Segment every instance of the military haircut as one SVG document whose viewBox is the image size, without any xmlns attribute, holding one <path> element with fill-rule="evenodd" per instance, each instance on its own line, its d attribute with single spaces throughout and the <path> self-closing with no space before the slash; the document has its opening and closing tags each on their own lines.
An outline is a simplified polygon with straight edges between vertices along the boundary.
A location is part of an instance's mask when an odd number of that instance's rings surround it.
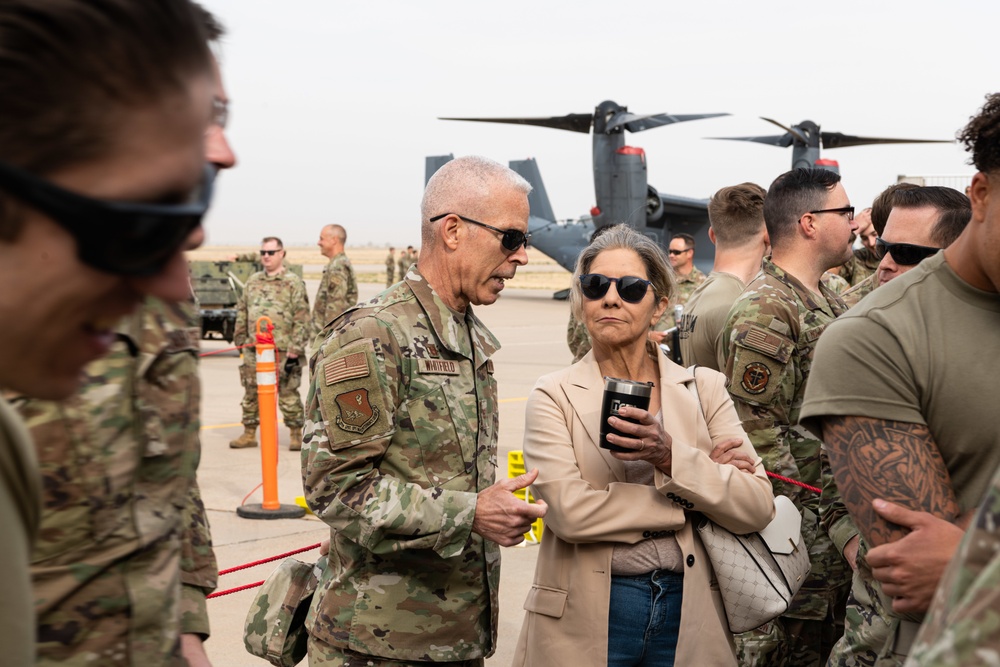
<svg viewBox="0 0 1000 667">
<path fill-rule="evenodd" d="M 768 190 L 764 201 L 763 212 L 766 226 L 772 246 L 777 245 L 792 237 L 799 220 L 808 211 L 822 208 L 828 194 L 841 180 L 840 175 L 830 170 L 815 168 L 806 169 L 798 168 L 785 173 L 776 178 Z"/>
<path fill-rule="evenodd" d="M 606 250 L 623 249 L 631 250 L 637 254 L 645 266 L 648 280 L 652 283 L 654 294 L 657 299 L 665 297 L 671 303 L 677 294 L 677 286 L 673 270 L 661 245 L 635 230 L 626 224 L 604 226 L 596 237 L 579 255 L 572 279 L 570 295 L 572 311 L 577 320 L 583 321 L 582 309 L 583 299 L 579 277 L 588 273 L 596 257 Z"/>
<path fill-rule="evenodd" d="M 969 123 L 957 134 L 957 140 L 965 145 L 967 151 L 971 153 L 970 161 L 980 172 L 991 173 L 1000 170 L 1000 93 L 991 93 L 986 96 L 986 102 L 978 114 L 970 119 Z"/>
<path fill-rule="evenodd" d="M 329 235 L 335 237 L 343 243 L 346 244 L 347 236 L 346 229 L 342 226 L 338 224 L 329 224 L 323 227 L 323 232 L 329 232 Z"/>
<path fill-rule="evenodd" d="M 919 187 L 900 189 L 895 192 L 892 199 L 892 208 L 919 208 L 930 207 L 938 211 L 939 217 L 931 231 L 931 239 L 942 248 L 949 246 L 962 232 L 971 218 L 971 204 L 969 199 L 962 193 L 950 187 L 936 186 Z"/>
<path fill-rule="evenodd" d="M 915 189 L 922 187 L 916 184 L 904 182 L 893 184 L 884 189 L 875 199 L 872 204 L 871 210 L 872 224 L 878 236 L 882 237 L 890 213 L 893 207 L 896 194 L 898 192 Z"/>
<path fill-rule="evenodd" d="M 763 209 L 766 191 L 756 183 L 746 182 L 741 184 L 722 188 L 712 195 L 708 205 L 708 212 L 711 229 L 714 233 L 717 245 L 721 248 L 738 248 L 759 236 L 764 227 Z"/>
<path fill-rule="evenodd" d="M 685 249 L 695 249 L 695 240 L 693 236 L 689 234 L 685 233 L 677 233 L 671 236 L 671 241 L 677 239 L 684 241 L 685 245 Z"/>
<path fill-rule="evenodd" d="M 422 227 L 421 232 L 421 244 L 426 247 L 436 244 L 433 231 L 437 223 L 430 223 L 429 218 L 446 213 L 453 213 L 474 218 L 493 207 L 490 199 L 494 186 L 508 187 L 522 192 L 526 197 L 533 188 L 525 179 L 505 165 L 482 156 L 463 156 L 447 162 L 427 182 L 421 204 Z"/>
<path fill-rule="evenodd" d="M 267 236 L 262 239 L 261 246 L 269 242 L 273 242 L 276 243 L 279 249 L 284 250 L 283 244 L 280 238 L 275 236 Z"/>
</svg>

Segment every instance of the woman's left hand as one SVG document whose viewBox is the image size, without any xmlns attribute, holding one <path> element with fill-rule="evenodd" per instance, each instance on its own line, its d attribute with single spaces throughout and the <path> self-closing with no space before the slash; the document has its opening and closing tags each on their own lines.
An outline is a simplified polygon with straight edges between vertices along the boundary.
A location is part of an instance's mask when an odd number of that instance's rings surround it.
<svg viewBox="0 0 1000 667">
<path fill-rule="evenodd" d="M 638 424 L 632 423 L 618 417 L 609 417 L 608 424 L 628 436 L 608 434 L 607 438 L 609 443 L 632 450 L 627 452 L 611 452 L 612 456 L 624 461 L 646 460 L 667 474 L 671 474 L 672 452 L 672 438 L 663 428 L 659 421 L 649 411 L 626 405 L 619 410 L 620 417 L 636 420 Z"/>
</svg>

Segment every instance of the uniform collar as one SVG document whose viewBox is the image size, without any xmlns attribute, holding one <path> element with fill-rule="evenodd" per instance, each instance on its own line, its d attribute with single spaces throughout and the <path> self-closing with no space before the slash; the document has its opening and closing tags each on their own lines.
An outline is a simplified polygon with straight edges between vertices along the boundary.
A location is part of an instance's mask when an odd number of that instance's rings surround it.
<svg viewBox="0 0 1000 667">
<path fill-rule="evenodd" d="M 490 358 L 500 347 L 500 343 L 479 319 L 475 315 L 471 306 L 467 307 L 464 314 L 456 313 L 444 303 L 414 265 L 405 276 L 404 280 L 420 304 L 435 335 L 444 347 L 450 351 L 475 361 L 477 367 Z M 470 335 L 465 335 L 466 329 Z"/>
<path fill-rule="evenodd" d="M 799 300 L 810 310 L 822 310 L 835 317 L 845 312 L 847 308 L 843 301 L 837 293 L 826 287 L 821 281 L 820 289 L 823 299 L 818 298 L 816 294 L 805 286 L 795 277 L 773 263 L 770 258 L 764 257 L 762 264 L 762 273 L 770 275 L 787 286 L 797 294 Z"/>
</svg>

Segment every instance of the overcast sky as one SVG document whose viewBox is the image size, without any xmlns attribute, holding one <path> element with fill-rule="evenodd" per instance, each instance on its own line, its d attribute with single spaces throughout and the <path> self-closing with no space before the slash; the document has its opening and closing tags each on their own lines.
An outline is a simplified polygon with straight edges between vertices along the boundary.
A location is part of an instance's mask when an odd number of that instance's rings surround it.
<svg viewBox="0 0 1000 667">
<path fill-rule="evenodd" d="M 996 49 L 1000 3 L 990 0 L 885 2 L 846 0 L 825 3 L 746 1 L 685 3 L 639 0 L 624 2 L 513 0 L 492 3 L 450 0 L 352 2 L 325 0 L 201 0 L 228 27 L 222 50 L 223 74 L 233 104 L 229 134 L 240 164 L 221 178 L 208 224 L 209 244 L 256 244 L 263 235 L 278 234 L 289 244 L 314 243 L 321 225 L 336 222 L 348 228 L 348 245 L 417 244 L 425 155 L 482 154 L 500 161 L 536 157 L 557 218 L 576 218 L 594 205 L 590 136 L 553 129 L 439 121 L 437 116 L 548 116 L 590 112 L 608 98 L 636 113 L 731 113 L 730 117 L 689 122 L 628 135 L 627 144 L 646 149 L 650 183 L 663 193 L 706 198 L 720 187 L 748 180 L 766 186 L 791 163 L 791 150 L 743 142 L 709 141 L 704 137 L 781 134 L 760 115 L 790 124 L 810 118 L 826 130 L 866 136 L 948 139 L 981 107 L 985 93 L 1000 90 L 1000 61 Z M 972 174 L 958 144 L 848 147 L 823 153 L 839 162 L 848 196 L 860 209 L 900 174 Z"/>
</svg>

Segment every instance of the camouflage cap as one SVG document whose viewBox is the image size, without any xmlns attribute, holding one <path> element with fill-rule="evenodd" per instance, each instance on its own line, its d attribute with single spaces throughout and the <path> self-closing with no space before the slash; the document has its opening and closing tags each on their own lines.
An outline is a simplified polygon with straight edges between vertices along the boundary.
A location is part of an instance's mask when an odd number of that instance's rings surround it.
<svg viewBox="0 0 1000 667">
<path fill-rule="evenodd" d="M 264 659 L 278 667 L 294 667 L 306 657 L 308 636 L 305 627 L 305 619 L 321 573 L 326 564 L 326 557 L 322 557 L 314 564 L 305 563 L 294 558 L 287 558 L 276 568 L 262 585 L 249 609 L 244 628 L 244 644 L 250 654 Z"/>
</svg>

